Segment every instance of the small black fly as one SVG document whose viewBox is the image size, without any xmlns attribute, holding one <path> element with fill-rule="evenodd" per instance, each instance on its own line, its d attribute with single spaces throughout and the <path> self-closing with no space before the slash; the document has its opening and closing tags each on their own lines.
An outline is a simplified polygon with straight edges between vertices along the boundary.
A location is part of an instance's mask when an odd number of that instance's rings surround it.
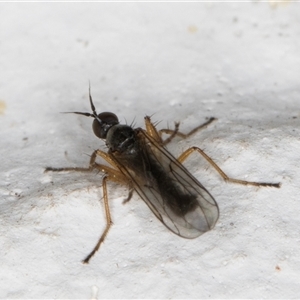
<svg viewBox="0 0 300 300">
<path fill-rule="evenodd" d="M 261 186 L 280 187 L 280 183 L 251 182 L 229 178 L 217 165 L 213 160 L 198 147 L 192 147 L 183 152 L 177 159 L 164 147 L 177 135 L 185 139 L 212 122 L 216 119 L 212 117 L 205 123 L 197 127 L 187 134 L 179 133 L 179 123 L 175 123 L 175 130 L 165 129 L 157 130 L 149 116 L 145 117 L 145 129 L 120 124 L 116 115 L 110 112 L 97 113 L 90 92 L 89 97 L 92 113 L 74 112 L 74 113 L 94 118 L 93 125 L 94 134 L 99 138 L 105 140 L 109 151 L 95 150 L 91 156 L 89 168 L 55 168 L 49 167 L 44 171 L 79 171 L 83 172 L 95 170 L 99 170 L 105 174 L 102 180 L 104 202 L 107 222 L 106 227 L 94 249 L 82 262 L 87 264 L 103 242 L 112 224 L 107 189 L 108 180 L 129 186 L 129 194 L 125 202 L 130 200 L 134 191 L 142 198 L 157 218 L 171 231 L 179 236 L 190 239 L 195 238 L 214 228 L 219 216 L 218 206 L 213 197 L 204 187 L 182 164 L 194 151 L 198 152 L 209 162 L 226 181 L 247 185 Z M 110 166 L 96 162 L 97 157 L 104 159 Z M 162 134 L 169 134 L 168 138 L 163 141 Z"/>
</svg>

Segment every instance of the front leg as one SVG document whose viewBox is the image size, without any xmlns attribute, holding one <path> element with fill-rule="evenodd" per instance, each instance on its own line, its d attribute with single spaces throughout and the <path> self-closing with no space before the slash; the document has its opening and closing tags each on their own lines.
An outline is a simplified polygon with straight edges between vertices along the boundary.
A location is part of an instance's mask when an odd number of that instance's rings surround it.
<svg viewBox="0 0 300 300">
<path fill-rule="evenodd" d="M 217 120 L 217 119 L 212 117 L 206 122 L 198 126 L 189 132 L 189 133 L 185 134 L 179 131 L 179 127 L 180 123 L 179 122 L 175 122 L 175 127 L 173 130 L 169 129 L 165 129 L 157 130 L 155 126 L 151 121 L 150 117 L 146 115 L 145 120 L 145 124 L 147 133 L 153 138 L 162 146 L 164 146 L 171 142 L 175 136 L 179 136 L 184 139 L 187 138 L 192 135 L 198 131 L 207 127 L 208 125 Z M 170 136 L 164 140 L 163 141 L 162 136 L 163 132 L 165 134 L 169 134 Z"/>
<path fill-rule="evenodd" d="M 92 171 L 95 167 L 95 162 L 97 155 L 97 151 L 99 150 L 95 150 L 92 154 L 90 159 L 89 166 L 88 168 L 74 167 L 66 167 L 60 168 L 46 167 L 44 173 L 45 171 L 45 173 L 50 171 L 55 172 L 73 171 L 84 172 L 88 172 Z"/>
</svg>

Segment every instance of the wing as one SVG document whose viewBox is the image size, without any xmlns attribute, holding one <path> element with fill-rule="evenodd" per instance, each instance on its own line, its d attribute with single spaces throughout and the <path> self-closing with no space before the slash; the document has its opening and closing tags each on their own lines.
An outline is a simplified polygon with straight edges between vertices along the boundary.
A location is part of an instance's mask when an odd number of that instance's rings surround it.
<svg viewBox="0 0 300 300">
<path fill-rule="evenodd" d="M 159 220 L 170 230 L 181 237 L 188 238 L 195 238 L 208 231 L 214 227 L 218 219 L 219 213 L 218 205 L 210 194 L 196 178 L 190 174 L 188 170 L 171 154 L 142 129 L 136 129 L 139 142 L 139 153 L 138 158 L 139 164 L 135 161 L 125 163 L 125 160 L 115 157 L 119 166 L 120 170 L 129 180 L 132 184 L 135 190 L 146 203 Z"/>
</svg>

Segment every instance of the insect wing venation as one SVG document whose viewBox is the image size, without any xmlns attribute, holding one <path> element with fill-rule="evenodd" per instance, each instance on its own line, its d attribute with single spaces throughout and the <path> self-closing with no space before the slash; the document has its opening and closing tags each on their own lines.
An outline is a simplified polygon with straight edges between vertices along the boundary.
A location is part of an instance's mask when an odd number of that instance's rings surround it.
<svg viewBox="0 0 300 300">
<path fill-rule="evenodd" d="M 185 167 L 181 164 L 163 147 L 150 136 L 144 130 L 140 129 L 138 133 L 141 151 L 141 163 L 138 170 L 131 169 L 129 164 L 123 164 L 121 159 L 116 158 L 121 172 L 129 179 L 136 191 L 145 202 L 160 221 L 170 230 L 181 237 L 188 238 L 195 238 L 215 227 L 219 214 L 218 206 L 214 199 L 195 177 L 190 174 Z"/>
</svg>

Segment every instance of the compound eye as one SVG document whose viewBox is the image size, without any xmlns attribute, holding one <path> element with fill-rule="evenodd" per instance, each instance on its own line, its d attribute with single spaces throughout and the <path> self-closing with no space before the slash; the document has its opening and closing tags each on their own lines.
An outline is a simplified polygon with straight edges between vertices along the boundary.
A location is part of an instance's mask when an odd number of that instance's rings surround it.
<svg viewBox="0 0 300 300">
<path fill-rule="evenodd" d="M 104 139 L 106 135 L 104 131 L 103 132 L 103 127 L 102 125 L 104 124 L 98 123 L 100 122 L 96 119 L 94 119 L 92 126 L 94 134 L 99 138 L 102 139 Z"/>
<path fill-rule="evenodd" d="M 118 118 L 114 113 L 108 112 L 101 112 L 103 113 L 98 114 L 98 118 L 104 123 L 108 124 L 109 125 L 115 125 L 119 123 Z"/>
<path fill-rule="evenodd" d="M 116 115 L 112 113 L 108 112 L 104 112 L 99 114 L 97 119 L 95 118 L 92 125 L 94 133 L 98 138 L 102 139 L 106 139 L 106 136 L 109 129 L 114 125 L 119 124 L 118 119 Z"/>
</svg>

